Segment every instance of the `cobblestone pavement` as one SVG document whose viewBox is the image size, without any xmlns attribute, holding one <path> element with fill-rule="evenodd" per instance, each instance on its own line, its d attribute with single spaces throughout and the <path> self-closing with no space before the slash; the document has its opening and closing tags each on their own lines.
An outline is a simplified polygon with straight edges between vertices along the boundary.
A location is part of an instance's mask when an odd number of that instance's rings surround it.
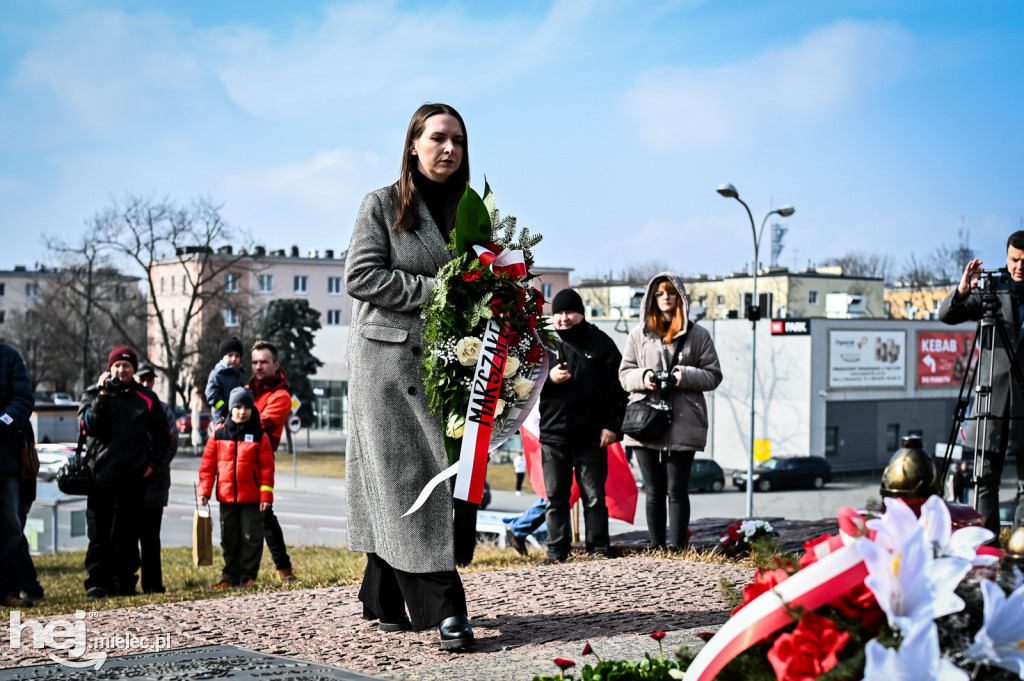
<svg viewBox="0 0 1024 681">
<path fill-rule="evenodd" d="M 601 655 L 643 658 L 644 652 L 657 653 L 657 645 L 646 634 L 662 630 L 674 633 L 663 643 L 671 648 L 691 639 L 696 632 L 719 627 L 730 614 L 717 586 L 721 576 L 744 582 L 750 577 L 749 569 L 644 557 L 572 562 L 559 565 L 464 575 L 471 619 L 479 644 L 471 653 L 449 653 L 439 650 L 436 630 L 383 634 L 374 624 L 363 620 L 355 586 L 251 595 L 208 601 L 152 605 L 102 612 L 86 620 L 89 638 L 101 635 L 167 636 L 171 649 L 221 642 L 260 652 L 295 657 L 396 679 L 526 679 L 555 670 L 550 661 L 557 655 L 577 659 L 584 642 L 590 640 Z M 26 647 L 15 650 L 4 644 L 0 667 L 48 663 L 45 652 Z M 2 622 L 0 640 L 9 641 L 8 622 Z M 68 617 L 41 618 L 44 622 Z"/>
</svg>

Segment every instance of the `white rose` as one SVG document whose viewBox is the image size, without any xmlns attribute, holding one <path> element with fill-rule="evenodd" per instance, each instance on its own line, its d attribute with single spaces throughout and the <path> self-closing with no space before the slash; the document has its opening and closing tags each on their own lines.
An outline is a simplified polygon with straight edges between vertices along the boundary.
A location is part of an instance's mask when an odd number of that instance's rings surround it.
<svg viewBox="0 0 1024 681">
<path fill-rule="evenodd" d="M 524 399 L 528 397 L 535 384 L 534 382 L 521 376 L 517 376 L 512 383 L 512 389 L 520 399 Z"/>
<path fill-rule="evenodd" d="M 479 338 L 464 337 L 456 344 L 456 356 L 461 364 L 467 366 L 476 365 L 480 353 L 482 348 L 482 342 Z"/>
<path fill-rule="evenodd" d="M 506 402 L 502 399 L 498 399 L 494 411 L 494 416 L 497 417 L 501 415 L 504 411 L 506 406 Z"/>
<path fill-rule="evenodd" d="M 457 414 L 452 414 L 449 418 L 446 427 L 446 435 L 451 438 L 456 439 L 463 437 L 465 426 L 465 417 Z"/>
<path fill-rule="evenodd" d="M 521 366 L 521 362 L 517 357 L 509 356 L 506 361 L 506 362 L 503 374 L 503 378 L 507 378 L 515 374 Z"/>
</svg>

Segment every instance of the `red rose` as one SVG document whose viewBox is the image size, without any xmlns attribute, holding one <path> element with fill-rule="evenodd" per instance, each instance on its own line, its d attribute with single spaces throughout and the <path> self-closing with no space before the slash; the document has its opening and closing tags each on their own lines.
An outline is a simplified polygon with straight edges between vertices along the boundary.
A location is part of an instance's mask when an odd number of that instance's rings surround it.
<svg viewBox="0 0 1024 681">
<path fill-rule="evenodd" d="M 843 649 L 849 640 L 849 633 L 839 630 L 833 621 L 814 613 L 808 613 L 803 616 L 793 632 L 779 635 L 767 655 L 779 681 L 812 681 L 835 666 L 837 662 L 837 653 Z"/>
<path fill-rule="evenodd" d="M 540 289 L 534 288 L 533 291 L 535 300 L 536 300 L 538 307 L 542 306 L 545 302 L 544 294 Z"/>
<path fill-rule="evenodd" d="M 493 298 L 490 304 L 490 307 L 494 315 L 499 316 L 502 314 L 503 306 L 502 301 L 498 298 Z"/>
<path fill-rule="evenodd" d="M 525 358 L 527 363 L 534 364 L 540 362 L 544 354 L 544 349 L 542 345 L 534 343 L 528 351 Z"/>
<path fill-rule="evenodd" d="M 862 583 L 834 600 L 827 604 L 836 609 L 839 613 L 848 618 L 858 620 L 863 628 L 873 632 L 878 632 L 887 620 L 887 616 L 878 604 L 872 591 Z"/>
<path fill-rule="evenodd" d="M 475 281 L 481 277 L 481 270 L 473 269 L 466 272 L 462 275 L 462 279 L 467 282 L 471 282 Z"/>
<path fill-rule="evenodd" d="M 528 317 L 528 329 L 535 330 L 537 326 L 537 317 L 532 315 Z"/>
<path fill-rule="evenodd" d="M 510 330 L 508 337 L 508 345 L 513 346 L 518 345 L 521 339 L 519 334 L 514 330 Z"/>
</svg>

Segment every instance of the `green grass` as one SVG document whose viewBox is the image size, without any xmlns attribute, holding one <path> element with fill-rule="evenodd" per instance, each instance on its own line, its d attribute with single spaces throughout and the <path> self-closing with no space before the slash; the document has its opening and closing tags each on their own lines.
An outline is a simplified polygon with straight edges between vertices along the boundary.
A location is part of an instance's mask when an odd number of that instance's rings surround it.
<svg viewBox="0 0 1024 681">
<path fill-rule="evenodd" d="M 345 478 L 345 454 L 316 451 L 309 452 L 299 452 L 297 456 L 297 472 L 302 475 L 335 478 Z M 511 463 L 492 464 L 488 465 L 487 479 L 493 490 L 515 491 L 515 474 Z M 284 476 L 292 473 L 293 465 L 290 455 L 278 453 L 276 460 L 276 476 Z M 524 494 L 534 495 L 528 476 L 523 485 Z"/>
<path fill-rule="evenodd" d="M 223 562 L 220 548 L 215 546 L 213 566 L 197 567 L 193 565 L 190 547 L 164 548 L 163 553 L 163 577 L 167 593 L 106 598 L 87 602 L 83 584 L 86 574 L 84 567 L 85 551 L 79 551 L 33 557 L 40 579 L 48 598 L 31 609 L 32 616 L 67 614 L 79 610 L 108 610 L 140 605 L 211 599 L 250 593 L 273 592 L 356 584 L 360 582 L 365 568 L 365 555 L 344 549 L 319 546 L 296 546 L 289 549 L 298 580 L 285 583 L 278 582 L 269 552 L 265 551 L 257 584 L 251 587 L 216 590 L 211 588 L 219 579 Z M 510 549 L 499 549 L 492 545 L 479 545 L 473 563 L 459 572 L 475 573 L 536 566 L 544 559 L 544 551 L 534 550 L 525 558 Z M 683 553 L 645 552 L 638 554 L 671 559 L 753 566 L 749 559 L 739 562 L 724 558 L 720 553 L 691 549 Z M 590 560 L 583 555 L 577 560 Z"/>
</svg>

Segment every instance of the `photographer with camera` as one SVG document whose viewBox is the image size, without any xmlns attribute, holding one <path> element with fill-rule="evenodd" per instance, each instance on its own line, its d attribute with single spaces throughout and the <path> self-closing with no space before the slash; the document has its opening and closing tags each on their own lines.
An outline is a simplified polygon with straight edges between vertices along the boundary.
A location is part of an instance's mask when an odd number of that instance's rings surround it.
<svg viewBox="0 0 1024 681">
<path fill-rule="evenodd" d="M 153 392 L 135 381 L 134 375 L 138 368 L 138 357 L 129 346 L 117 346 L 111 352 L 108 359 L 108 371 L 103 373 L 96 384 L 87 388 L 80 403 L 79 416 L 82 430 L 88 436 L 86 461 L 92 473 L 92 486 L 88 494 L 86 515 L 89 541 L 85 562 L 88 576 L 85 582 L 87 598 L 91 600 L 112 595 L 131 595 L 136 593 L 137 572 L 140 566 L 139 541 L 140 518 L 143 514 L 145 487 L 142 481 L 164 462 L 170 443 L 170 430 L 161 402 Z"/>
<path fill-rule="evenodd" d="M 980 258 L 968 262 L 957 288 L 941 303 L 938 319 L 948 324 L 982 320 L 987 302 L 994 310 L 997 326 L 991 351 L 992 373 L 990 412 L 984 431 L 985 444 L 981 468 L 975 467 L 975 479 L 977 483 L 977 510 L 985 519 L 985 527 L 998 535 L 1000 530 L 999 511 L 999 489 L 1006 453 L 1014 453 L 1016 461 L 1017 482 L 1015 526 L 1021 526 L 1024 521 L 1024 391 L 1012 373 L 1010 357 L 1024 371 L 1024 251 L 1024 231 L 1015 231 L 1007 240 L 1006 271 L 985 272 Z M 968 435 L 965 445 L 974 446 L 974 437 Z M 987 358 L 982 366 L 987 381 Z M 969 425 L 974 426 L 978 421 L 970 421 Z M 978 286 L 983 279 L 986 286 Z"/>
<path fill-rule="evenodd" d="M 608 471 L 607 447 L 619 439 L 625 395 L 618 383 L 616 373 L 621 356 L 613 341 L 595 326 L 585 321 L 583 300 L 573 289 L 563 289 L 552 300 L 552 315 L 558 339 L 554 344 L 557 352 L 540 396 L 540 436 L 544 482 L 548 498 L 546 517 L 548 536 L 546 565 L 567 560 L 571 548 L 570 501 L 574 468 L 583 504 L 587 552 L 592 555 L 607 555 L 610 545 L 605 489 Z"/>
<path fill-rule="evenodd" d="M 668 502 L 669 548 L 682 549 L 688 545 L 688 529 L 690 514 L 688 483 L 695 452 L 703 450 L 707 441 L 708 417 L 704 392 L 714 390 L 723 378 L 714 344 L 708 331 L 688 320 L 689 303 L 682 282 L 676 275 L 666 272 L 656 276 L 649 282 L 641 306 L 644 323 L 630 331 L 619 371 L 621 386 L 629 392 L 630 403 L 645 400 L 665 404 L 671 416 L 670 423 L 660 436 L 648 439 L 627 434 L 624 443 L 633 447 L 643 476 L 649 537 L 652 549 L 666 547 L 666 497 Z"/>
</svg>

